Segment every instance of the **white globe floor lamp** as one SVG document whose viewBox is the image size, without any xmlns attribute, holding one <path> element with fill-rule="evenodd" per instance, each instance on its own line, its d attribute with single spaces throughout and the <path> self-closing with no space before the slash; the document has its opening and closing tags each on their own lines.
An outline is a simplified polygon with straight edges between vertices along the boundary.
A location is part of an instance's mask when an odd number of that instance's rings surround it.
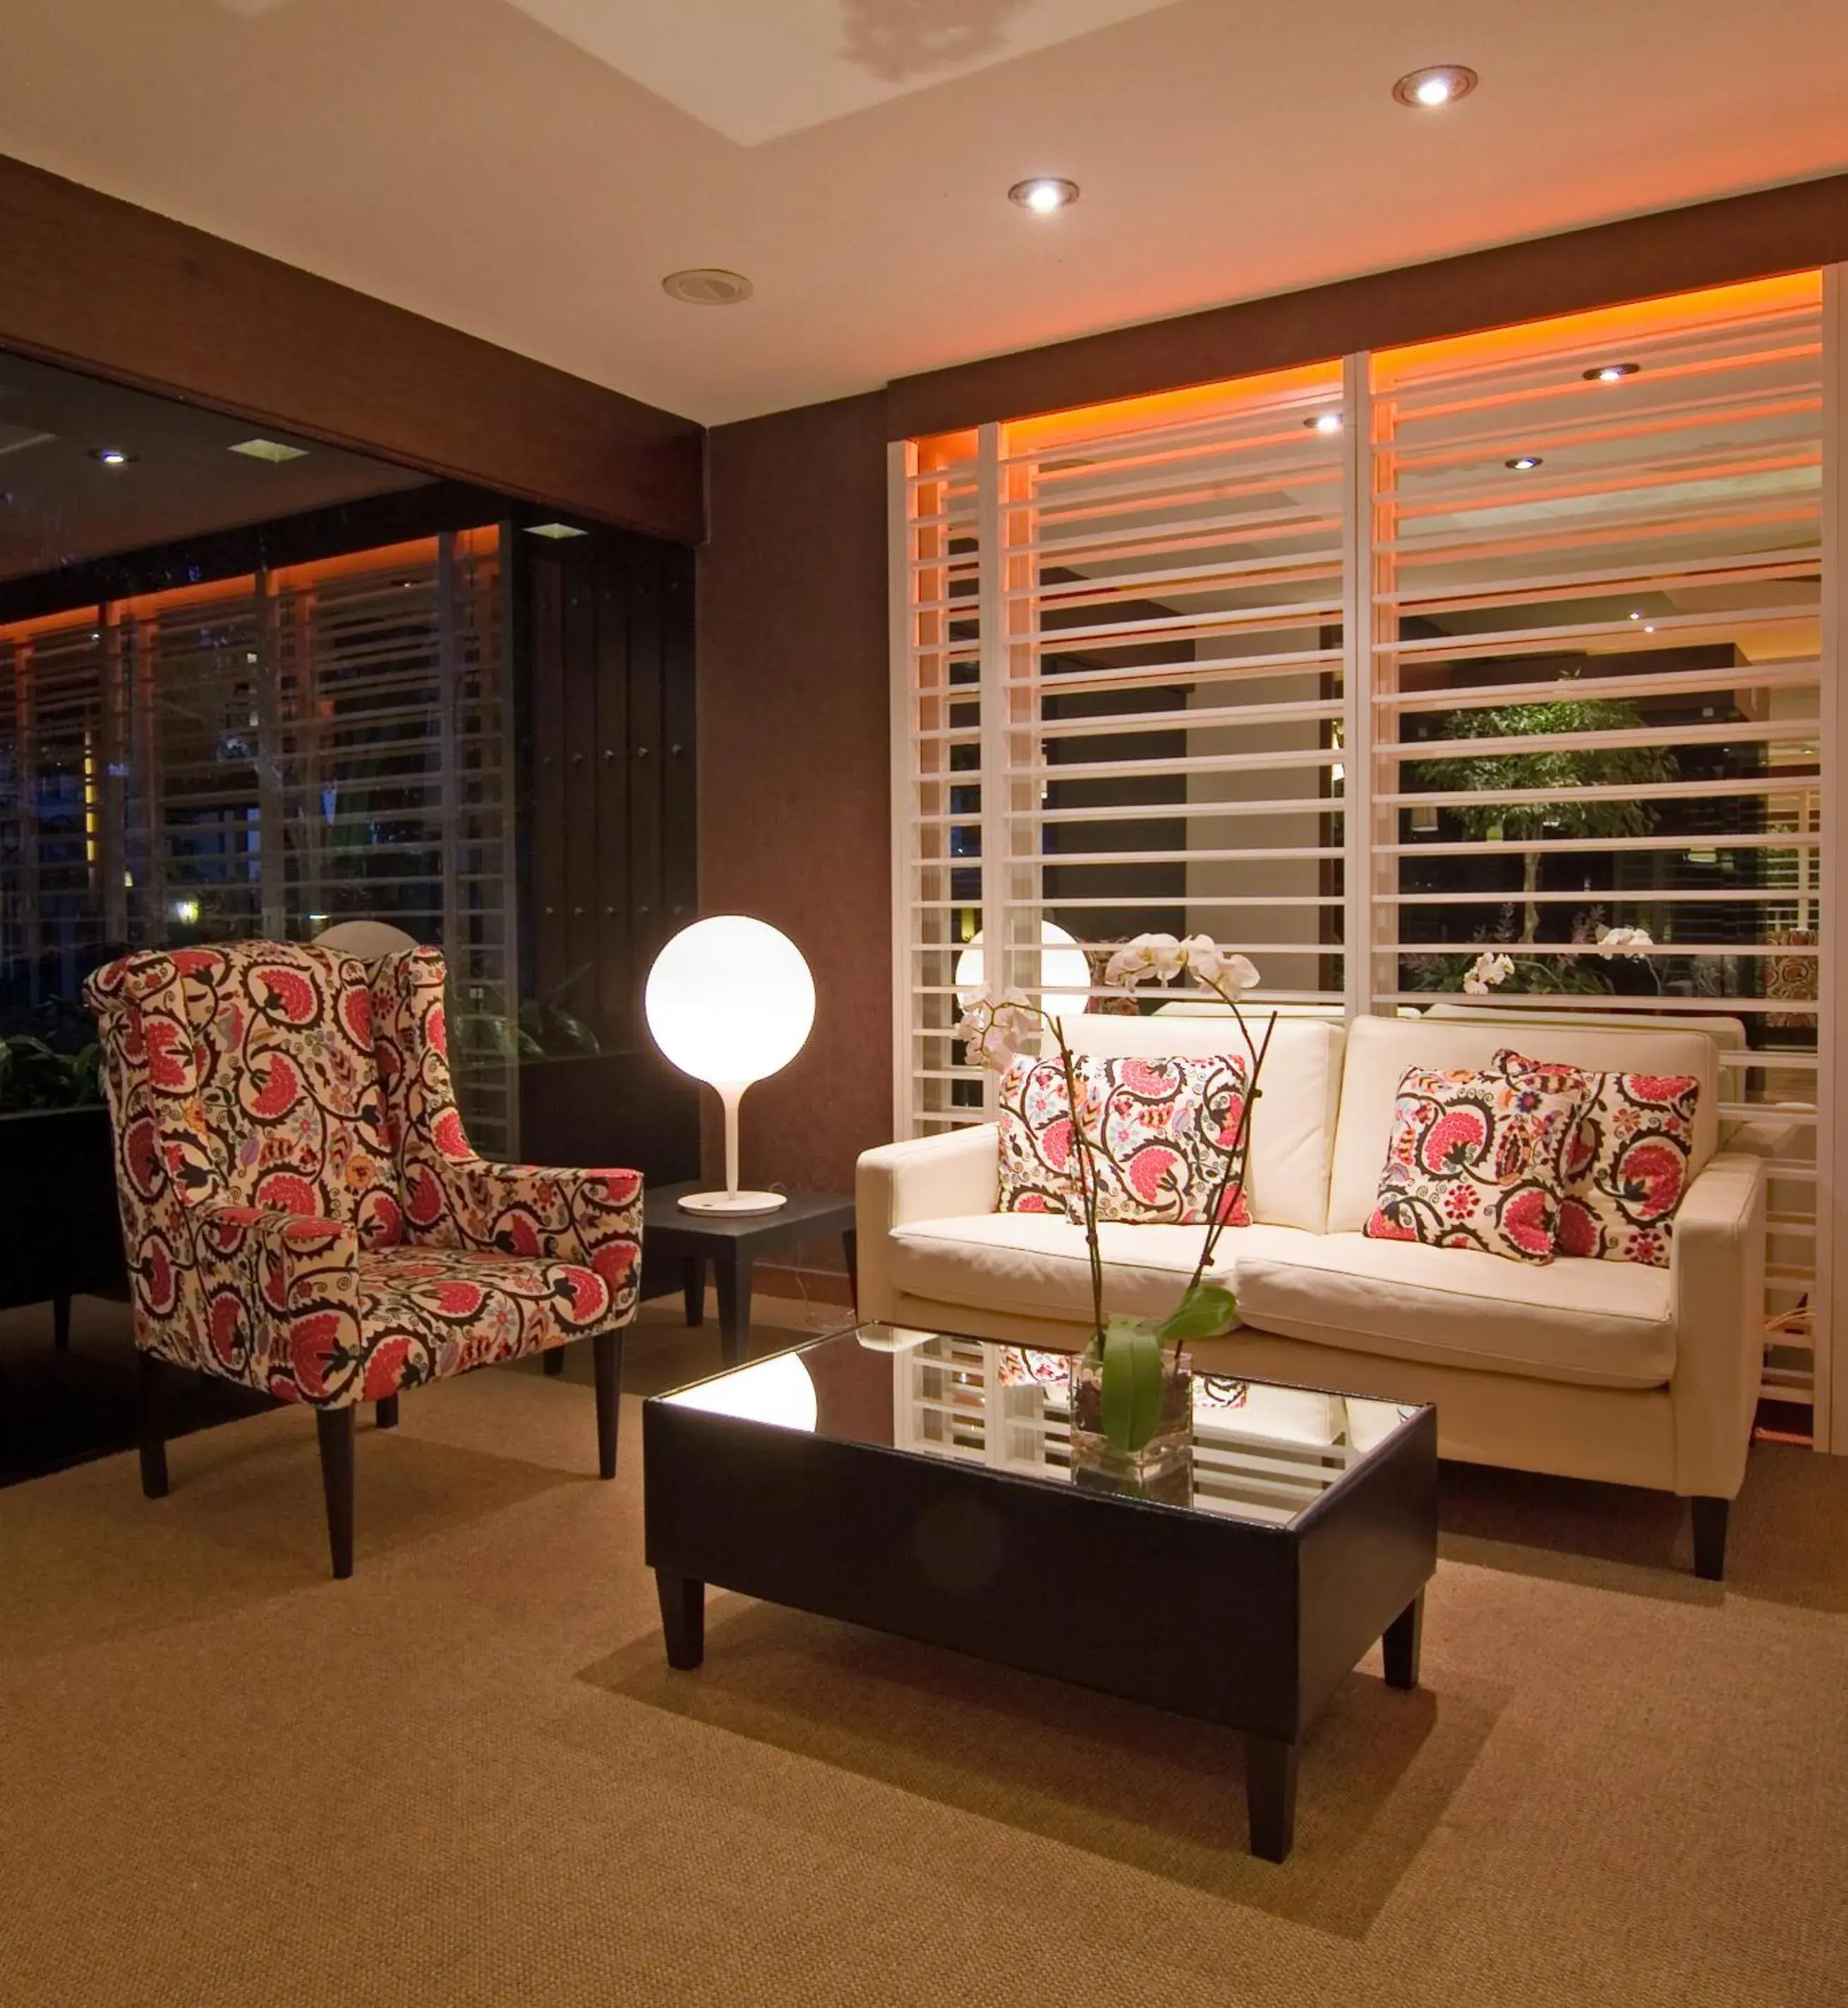
<svg viewBox="0 0 1848 2008">
<path fill-rule="evenodd" d="M 811 974 L 795 944 L 769 924 L 744 916 L 716 916 L 694 923 L 670 940 L 656 959 L 646 983 L 644 1006 L 650 1031 L 662 1052 L 676 1068 L 716 1088 L 725 1112 L 726 1190 L 684 1195 L 677 1204 L 688 1211 L 734 1215 L 771 1212 L 786 1204 L 786 1193 L 739 1190 L 739 1103 L 747 1087 L 782 1069 L 801 1051 L 814 1022 L 814 991 Z"/>
</svg>

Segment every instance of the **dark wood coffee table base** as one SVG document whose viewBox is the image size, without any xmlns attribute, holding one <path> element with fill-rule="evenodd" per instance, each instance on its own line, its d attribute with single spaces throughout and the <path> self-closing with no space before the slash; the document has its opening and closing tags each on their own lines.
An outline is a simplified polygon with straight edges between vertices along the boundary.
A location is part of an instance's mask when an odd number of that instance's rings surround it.
<svg viewBox="0 0 1848 2008">
<path fill-rule="evenodd" d="M 1281 1525 L 1169 1508 L 680 1405 L 659 1397 L 645 1404 L 646 1559 L 655 1572 L 669 1664 L 684 1670 L 701 1663 L 706 1584 L 954 1649 L 1238 1729 L 1246 1737 L 1250 1844 L 1254 1854 L 1281 1862 L 1292 1845 L 1297 1763 L 1306 1729 L 1333 1691 L 1376 1641 L 1382 1641 L 1388 1684 L 1408 1688 L 1417 1682 L 1423 1590 L 1436 1561 L 1435 1411 L 1422 1409 L 1294 1522 Z"/>
</svg>

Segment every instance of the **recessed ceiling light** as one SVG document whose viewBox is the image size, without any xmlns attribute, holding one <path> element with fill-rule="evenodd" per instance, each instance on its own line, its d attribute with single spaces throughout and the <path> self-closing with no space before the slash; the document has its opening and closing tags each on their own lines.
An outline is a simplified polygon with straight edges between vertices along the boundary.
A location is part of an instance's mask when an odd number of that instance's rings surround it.
<svg viewBox="0 0 1848 2008">
<path fill-rule="evenodd" d="M 578 538 L 588 535 L 587 530 L 558 521 L 525 525 L 527 533 L 553 540 L 560 540 Z"/>
<path fill-rule="evenodd" d="M 280 464 L 306 456 L 308 450 L 258 437 L 231 446 L 228 451 L 242 456 L 273 464 Z"/>
<path fill-rule="evenodd" d="M 1344 422 L 1341 414 L 1328 411 L 1306 419 L 1302 422 L 1306 428 L 1325 434 L 1337 433 L 1342 430 Z"/>
<path fill-rule="evenodd" d="M 90 457 L 106 467 L 118 467 L 133 462 L 138 456 L 123 449 L 115 447 L 99 447 L 90 450 Z"/>
<path fill-rule="evenodd" d="M 1640 620 L 1641 617 L 1641 610 L 1634 610 L 1630 613 L 1628 618 L 1633 620 Z"/>
<path fill-rule="evenodd" d="M 1603 364 L 1588 369 L 1581 373 L 1584 380 L 1609 383 L 1619 381 L 1639 373 L 1641 366 L 1632 362 Z"/>
<path fill-rule="evenodd" d="M 1503 465 L 1512 471 L 1529 471 L 1543 465 L 1542 457 L 1532 454 L 1522 454 L 1507 459 Z"/>
<path fill-rule="evenodd" d="M 1048 214 L 1074 203 L 1080 193 L 1077 185 L 1069 179 L 1044 176 L 1030 178 L 1012 185 L 1008 192 L 1011 201 L 1036 214 Z"/>
<path fill-rule="evenodd" d="M 1479 80 L 1476 72 L 1461 65 L 1439 65 L 1419 69 L 1400 78 L 1393 87 L 1392 96 L 1400 103 L 1414 108 L 1436 108 L 1453 103 L 1472 93 Z"/>
<path fill-rule="evenodd" d="M 751 298 L 754 290 L 753 282 L 743 274 L 723 268 L 688 268 L 666 274 L 662 281 L 663 290 L 671 298 L 683 303 L 707 306 L 724 306 L 741 303 Z"/>
</svg>

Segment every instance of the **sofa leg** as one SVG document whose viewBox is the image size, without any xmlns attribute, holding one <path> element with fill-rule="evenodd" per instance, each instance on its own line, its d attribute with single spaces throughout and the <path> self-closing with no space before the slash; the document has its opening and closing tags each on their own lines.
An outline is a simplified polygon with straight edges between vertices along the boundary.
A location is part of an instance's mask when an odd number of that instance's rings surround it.
<svg viewBox="0 0 1848 2008">
<path fill-rule="evenodd" d="M 166 1497 L 169 1489 L 166 1454 L 166 1379 L 164 1363 L 152 1352 L 143 1350 L 138 1353 L 140 1475 L 144 1496 L 152 1501 Z"/>
<path fill-rule="evenodd" d="M 349 1578 L 353 1571 L 354 1486 L 356 1405 L 351 1404 L 340 1407 L 317 1409 L 316 1413 L 333 1575 L 337 1580 Z"/>
<path fill-rule="evenodd" d="M 1718 1582 L 1724 1579 L 1730 1504 L 1726 1499 L 1696 1496 L 1691 1500 L 1695 1575 L 1701 1579 Z"/>
<path fill-rule="evenodd" d="M 595 1372 L 599 1476 L 609 1480 L 616 1476 L 622 1338 L 620 1329 L 612 1329 L 593 1334 L 592 1342 Z"/>
</svg>

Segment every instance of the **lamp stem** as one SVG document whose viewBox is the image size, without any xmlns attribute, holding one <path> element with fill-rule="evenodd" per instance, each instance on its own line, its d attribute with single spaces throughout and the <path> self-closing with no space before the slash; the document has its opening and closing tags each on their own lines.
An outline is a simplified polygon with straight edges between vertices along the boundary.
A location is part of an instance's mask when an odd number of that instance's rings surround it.
<svg viewBox="0 0 1848 2008">
<path fill-rule="evenodd" d="M 726 1195 L 735 1197 L 739 1191 L 739 1106 L 744 1089 L 740 1085 L 721 1085 L 719 1088 L 724 1112 L 726 1178 Z"/>
</svg>

